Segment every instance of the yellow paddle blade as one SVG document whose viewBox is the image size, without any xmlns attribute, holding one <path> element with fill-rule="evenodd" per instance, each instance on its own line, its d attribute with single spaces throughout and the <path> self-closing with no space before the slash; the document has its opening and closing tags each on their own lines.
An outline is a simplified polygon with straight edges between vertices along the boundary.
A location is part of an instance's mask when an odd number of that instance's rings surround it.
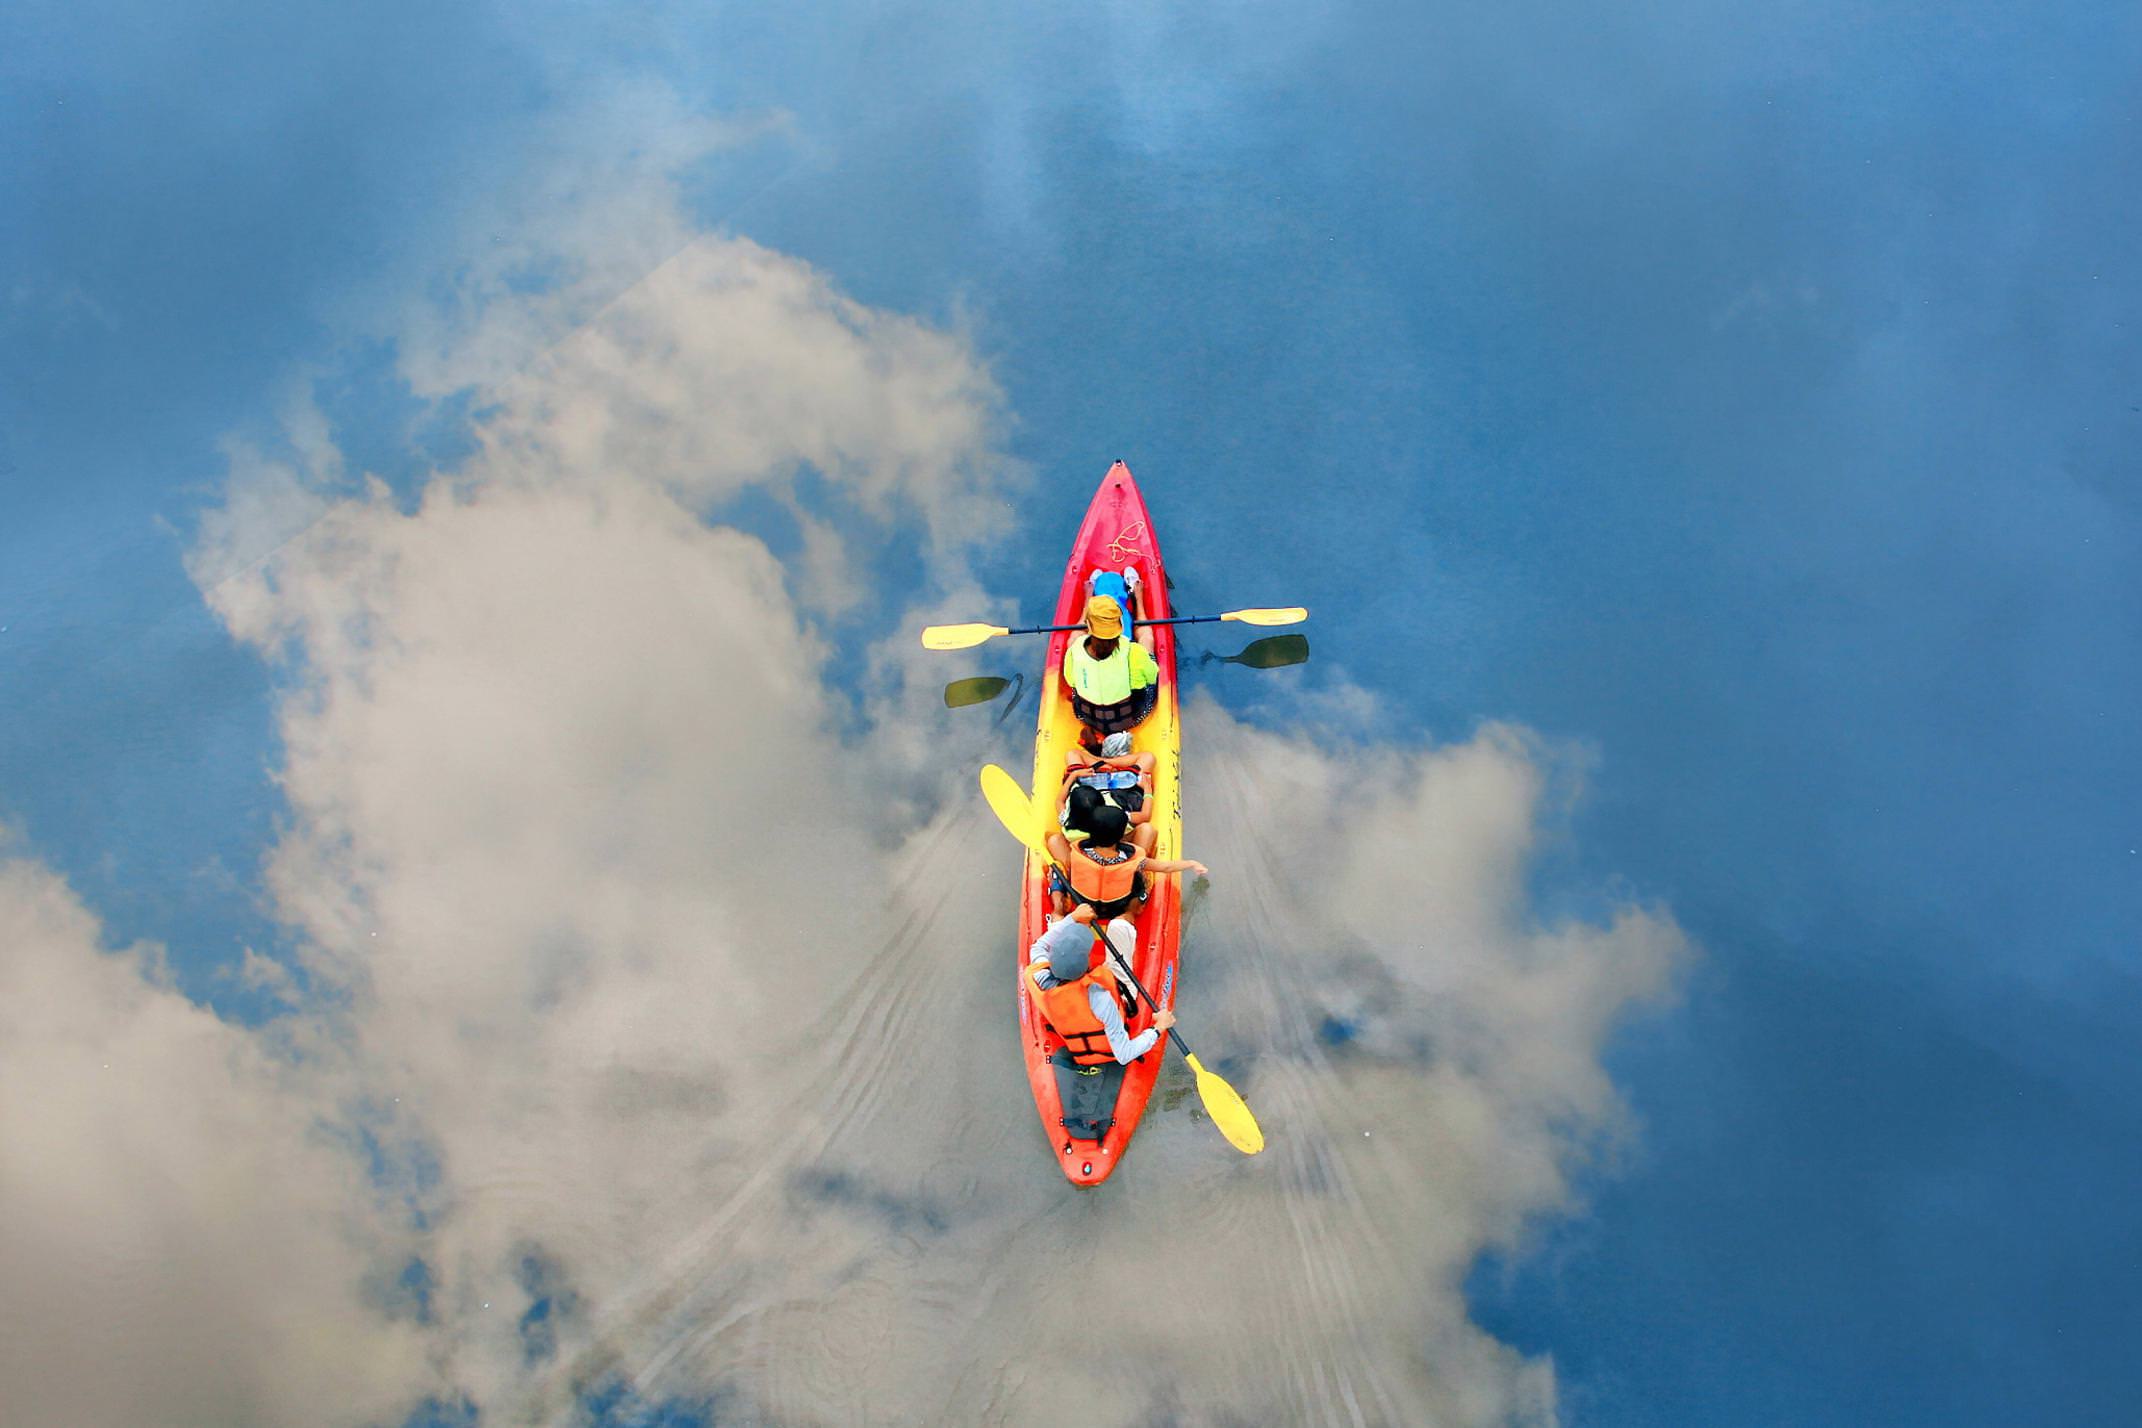
<svg viewBox="0 0 2142 1428">
<path fill-rule="evenodd" d="M 1235 621 L 1262 626 L 1286 625 L 1301 622 L 1307 618 L 1308 612 L 1305 607 L 1285 607 L 1281 608 L 1257 608 L 1225 612 L 1219 617 L 1224 621 Z"/>
<path fill-rule="evenodd" d="M 930 650 L 945 651 L 969 648 L 980 644 L 991 638 L 1008 634 L 1008 628 L 981 623 L 925 627 L 921 637 L 923 646 Z"/>
<path fill-rule="evenodd" d="M 980 772 L 980 785 L 984 796 L 992 810 L 1008 832 L 1029 849 L 1046 857 L 1041 820 L 1036 816 L 1033 799 L 1013 777 L 999 766 L 987 765 Z"/>
<path fill-rule="evenodd" d="M 1259 1153 L 1265 1144 L 1261 1130 L 1243 1099 L 1227 1081 L 1202 1066 L 1195 1055 L 1186 1052 L 1186 1061 L 1196 1077 L 1196 1086 L 1206 1110 L 1225 1138 L 1242 1153 L 1252 1155 Z"/>
</svg>

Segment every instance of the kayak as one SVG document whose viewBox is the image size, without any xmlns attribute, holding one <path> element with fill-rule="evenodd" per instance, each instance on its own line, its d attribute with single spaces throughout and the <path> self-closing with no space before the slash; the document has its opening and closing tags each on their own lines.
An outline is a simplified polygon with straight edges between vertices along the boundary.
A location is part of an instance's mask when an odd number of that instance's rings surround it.
<svg viewBox="0 0 2142 1428">
<path fill-rule="evenodd" d="M 1063 1039 L 1048 1027 L 1025 990 L 1027 952 L 1046 929 L 1048 861 L 1030 850 L 1024 865 L 1015 991 L 1024 1058 L 1038 1113 L 1064 1175 L 1075 1184 L 1089 1186 L 1104 1182 L 1120 1162 L 1141 1118 L 1165 1058 L 1166 1037 L 1129 1065 L 1076 1069 L 1062 1063 Z M 1065 626 L 1083 620 L 1090 572 L 1137 569 L 1143 615 L 1150 620 L 1170 617 L 1165 569 L 1147 510 L 1129 468 L 1118 460 L 1104 476 L 1074 540 L 1052 623 Z M 1160 673 L 1157 700 L 1150 714 L 1132 730 L 1132 751 L 1155 755 L 1152 823 L 1157 831 L 1154 858 L 1180 858 L 1178 691 L 1175 628 L 1155 624 L 1153 653 Z M 1083 632 L 1066 630 L 1051 635 L 1043 668 L 1032 789 L 1052 815 L 1080 729 L 1060 673 L 1068 643 Z M 1138 934 L 1132 961 L 1138 979 L 1161 1008 L 1174 1007 L 1181 917 L 1179 875 L 1148 875 L 1149 896 L 1137 918 Z M 1142 998 L 1125 1028 L 1133 1037 L 1150 1025 L 1155 1007 Z"/>
</svg>

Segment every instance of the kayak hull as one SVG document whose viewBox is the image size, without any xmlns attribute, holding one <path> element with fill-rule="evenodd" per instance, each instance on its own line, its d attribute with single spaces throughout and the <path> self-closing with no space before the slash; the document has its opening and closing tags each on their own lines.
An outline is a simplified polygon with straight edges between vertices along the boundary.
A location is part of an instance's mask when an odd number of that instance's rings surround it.
<svg viewBox="0 0 2142 1428">
<path fill-rule="evenodd" d="M 1017 1000 L 1022 1049 L 1038 1112 L 1061 1170 L 1074 1184 L 1093 1186 L 1104 1182 L 1120 1162 L 1139 1123 L 1165 1058 L 1165 1040 L 1123 1069 L 1112 1118 L 1099 1139 L 1082 1139 L 1067 1122 L 1065 1098 L 1059 1088 L 1068 1074 L 1051 1061 L 1063 1044 L 1039 1016 L 1024 988 L 1027 951 L 1047 927 L 1047 861 L 1031 851 L 1026 858 L 1021 892 Z M 1087 575 L 1093 570 L 1139 570 L 1144 615 L 1153 620 L 1170 616 L 1165 567 L 1141 494 L 1127 466 L 1119 461 L 1105 474 L 1075 538 L 1051 624 L 1070 624 L 1083 619 Z M 1166 859 L 1181 857 L 1179 797 L 1180 751 L 1175 627 L 1157 624 L 1152 630 L 1161 686 L 1152 712 L 1132 732 L 1134 751 L 1155 754 L 1152 822 L 1158 833 L 1153 856 Z M 1139 917 L 1134 969 L 1149 994 L 1126 1027 L 1134 1036 L 1150 1025 L 1155 1006 L 1172 1008 L 1175 1001 L 1181 916 L 1180 891 L 1176 875 L 1148 875 L 1148 898 Z M 1056 800 L 1079 732 L 1061 675 L 1064 652 L 1077 631 L 1051 635 L 1043 671 L 1032 786 L 1053 827 Z M 1087 1106 L 1073 1105 L 1080 1129 L 1091 1130 Z"/>
</svg>

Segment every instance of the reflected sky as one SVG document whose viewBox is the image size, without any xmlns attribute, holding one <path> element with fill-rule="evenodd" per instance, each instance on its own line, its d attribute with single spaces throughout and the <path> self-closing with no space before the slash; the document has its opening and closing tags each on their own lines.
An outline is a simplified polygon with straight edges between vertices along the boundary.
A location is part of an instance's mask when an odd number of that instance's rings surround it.
<svg viewBox="0 0 2142 1428">
<path fill-rule="evenodd" d="M 1470 1281 L 1484 1326 L 1557 1364 L 1567 1418 L 1585 1423 L 2105 1422 L 2139 1387 L 2119 1348 L 2138 1326 L 2105 1267 L 2133 1259 L 2138 1076 L 2131 930 L 2142 920 L 2136 470 L 2141 21 L 2119 6 L 1865 11 L 1850 7 L 1250 6 L 1222 18 L 1135 6 L 1043 20 L 953 4 L 768 13 L 271 9 L 17 6 L 0 31 L 0 264 L 0 819 L 106 920 L 108 940 L 165 939 L 180 987 L 242 1021 L 271 1006 L 230 967 L 289 938 L 262 906 L 259 865 L 282 816 L 274 672 L 216 623 L 181 561 L 240 444 L 291 459 L 290 410 L 309 398 L 349 464 L 403 493 L 469 455 L 469 410 L 409 390 L 400 314 L 544 211 L 536 179 L 561 148 L 598 157 L 652 147 L 685 118 L 734 117 L 751 131 L 680 166 L 690 220 L 813 262 L 856 299 L 958 327 L 989 362 L 1011 416 L 1013 534 L 974 553 L 975 591 L 1040 609 L 1094 478 L 1128 458 L 1162 519 L 1182 609 L 1306 603 L 1318 654 L 1298 671 L 1211 668 L 1205 687 L 1250 724 L 1302 725 L 1305 697 L 1357 685 L 1374 697 L 1313 737 L 1458 738 L 1499 717 L 1587 746 L 1586 789 L 1529 874 L 1541 918 L 1597 913 L 1606 887 L 1669 907 L 1702 950 L 1681 1005 L 1618 1043 L 1609 1057 L 1641 1130 L 1580 1216 Z M 917 578 L 908 532 L 857 544 L 865 584 L 905 593 Z M 906 602 L 878 600 L 818 620 L 833 649 L 864 649 Z M 800 556 L 796 511 L 748 492 L 723 514 Z M 935 677 L 1022 671 L 1012 651 Z M 801 508 L 862 529 L 806 483 Z"/>
</svg>

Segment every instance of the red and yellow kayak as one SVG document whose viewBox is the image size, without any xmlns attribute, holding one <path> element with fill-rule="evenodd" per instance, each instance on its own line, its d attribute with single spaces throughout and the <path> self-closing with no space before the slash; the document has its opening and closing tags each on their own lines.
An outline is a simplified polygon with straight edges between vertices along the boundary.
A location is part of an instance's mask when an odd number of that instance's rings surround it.
<svg viewBox="0 0 2142 1428">
<path fill-rule="evenodd" d="M 1166 1038 L 1127 1067 L 1109 1066 L 1082 1076 L 1051 1061 L 1063 1043 L 1037 1013 L 1023 986 L 1027 951 L 1046 928 L 1048 863 L 1030 851 L 1024 869 L 1015 989 L 1024 1057 L 1039 1115 L 1065 1176 L 1077 1185 L 1099 1185 L 1117 1167 L 1142 1117 L 1165 1056 Z M 1171 615 L 1164 564 L 1150 518 L 1129 468 L 1119 460 L 1104 475 L 1073 544 L 1052 623 L 1070 625 L 1083 619 L 1088 575 L 1097 568 L 1115 573 L 1134 566 L 1139 573 L 1144 617 L 1157 620 Z M 1152 823 L 1156 830 L 1155 858 L 1181 857 L 1179 712 L 1175 628 L 1155 624 L 1153 651 L 1160 675 L 1157 704 L 1133 732 L 1133 750 L 1155 755 Z M 1066 755 L 1077 748 L 1078 728 L 1061 675 L 1064 652 L 1077 631 L 1060 631 L 1050 636 L 1044 668 L 1032 784 L 1039 804 L 1051 805 L 1066 774 Z M 1161 1008 L 1175 1005 L 1181 912 L 1178 876 L 1155 875 L 1141 914 L 1133 963 L 1138 979 Z M 1099 1139 L 1080 1139 L 1066 1124 L 1067 1097 L 1089 1118 L 1113 1090 L 1113 1108 Z M 1127 1028 L 1134 1036 L 1150 1024 L 1155 1007 L 1142 1001 Z M 1081 1118 L 1078 1130 L 1090 1132 L 1094 1121 Z"/>
</svg>

